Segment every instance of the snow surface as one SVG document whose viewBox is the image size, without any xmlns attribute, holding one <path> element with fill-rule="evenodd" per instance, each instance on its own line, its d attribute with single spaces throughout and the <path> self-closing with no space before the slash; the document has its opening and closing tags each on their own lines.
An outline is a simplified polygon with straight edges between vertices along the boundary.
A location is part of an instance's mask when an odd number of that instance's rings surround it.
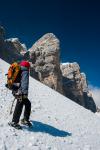
<svg viewBox="0 0 100 150">
<path fill-rule="evenodd" d="M 12 127 L 9 126 L 8 123 L 12 119 L 12 115 L 9 114 L 11 106 L 11 104 L 14 98 L 11 93 L 11 91 L 7 90 L 5 87 L 6 78 L 5 75 L 9 66 L 7 63 L 0 59 L 0 150 L 100 150 L 100 117 L 88 110 L 87 110 L 60 94 L 46 86 L 35 80 L 30 77 L 29 98 L 32 104 L 32 109 L 30 118 L 33 124 L 33 128 L 32 129 L 26 128 L 28 127 L 23 126 L 23 130 L 17 130 Z"/>
</svg>

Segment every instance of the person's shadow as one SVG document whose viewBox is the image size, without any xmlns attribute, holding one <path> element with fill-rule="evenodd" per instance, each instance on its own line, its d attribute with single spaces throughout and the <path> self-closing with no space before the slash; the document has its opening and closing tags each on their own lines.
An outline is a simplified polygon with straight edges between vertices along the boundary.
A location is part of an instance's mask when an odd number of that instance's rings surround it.
<svg viewBox="0 0 100 150">
<path fill-rule="evenodd" d="M 36 121 L 32 121 L 33 126 L 30 128 L 28 128 L 24 126 L 23 128 L 26 129 L 31 132 L 40 132 L 47 133 L 51 135 L 57 137 L 55 136 L 62 137 L 70 136 L 73 134 L 62 130 L 60 130 L 54 127 L 40 122 Z"/>
</svg>

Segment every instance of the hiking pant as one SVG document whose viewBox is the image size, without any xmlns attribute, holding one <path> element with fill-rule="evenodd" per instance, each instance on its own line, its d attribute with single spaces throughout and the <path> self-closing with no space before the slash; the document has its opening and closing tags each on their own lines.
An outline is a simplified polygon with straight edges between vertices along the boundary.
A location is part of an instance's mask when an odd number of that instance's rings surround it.
<svg viewBox="0 0 100 150">
<path fill-rule="evenodd" d="M 22 112 L 23 106 L 25 105 L 24 115 L 24 119 L 28 121 L 30 116 L 31 108 L 31 103 L 28 98 L 23 98 L 25 99 L 20 100 L 22 101 L 18 100 L 17 101 L 14 112 L 12 122 L 18 123 Z"/>
</svg>

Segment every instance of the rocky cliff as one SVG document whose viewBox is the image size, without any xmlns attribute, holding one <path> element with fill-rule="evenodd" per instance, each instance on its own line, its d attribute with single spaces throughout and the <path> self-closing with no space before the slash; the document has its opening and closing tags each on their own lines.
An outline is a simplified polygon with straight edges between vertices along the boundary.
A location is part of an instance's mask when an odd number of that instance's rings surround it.
<svg viewBox="0 0 100 150">
<path fill-rule="evenodd" d="M 54 34 L 50 33 L 49 33 L 45 35 L 36 42 L 29 51 L 30 60 L 32 64 L 31 65 L 33 70 L 35 70 L 31 72 L 37 74 L 37 76 L 38 80 L 52 88 L 57 91 L 61 93 L 62 93 L 62 77 L 60 67 L 60 62 L 59 58 L 60 54 L 60 45 L 59 47 L 60 42 L 59 41 Z M 33 76 L 35 75 L 33 74 L 32 74 Z"/>
<path fill-rule="evenodd" d="M 25 46 L 22 44 L 20 42 L 18 38 L 5 39 L 5 32 L 4 28 L 0 26 L 0 58 L 1 58 L 10 63 L 11 63 L 16 60 L 20 59 L 24 56 L 21 54 L 21 52 L 26 51 Z"/>
<path fill-rule="evenodd" d="M 0 26 L 0 57 L 6 61 L 10 63 L 11 63 L 16 60 L 22 59 L 26 59 L 30 61 L 31 65 L 31 70 L 30 68 L 31 76 L 48 86 L 64 95 L 79 104 L 88 109 L 89 109 L 94 112 L 96 111 L 96 106 L 93 99 L 91 94 L 89 91 L 87 82 L 86 75 L 80 71 L 80 67 L 76 62 L 74 63 L 66 63 L 60 64 L 60 42 L 56 36 L 54 34 L 50 33 L 46 34 L 42 37 L 27 51 L 25 45 L 21 44 L 19 40 L 16 38 L 9 39 L 5 39 L 5 32 L 4 28 Z"/>
<path fill-rule="evenodd" d="M 63 80 L 63 88 L 65 96 L 71 99 L 84 107 L 93 111 L 94 113 L 96 110 L 96 106 L 93 99 L 91 94 L 88 88 L 88 84 L 87 82 L 86 75 L 80 71 L 80 65 L 79 67 L 78 63 L 74 62 L 75 63 L 65 63 L 61 64 L 61 68 Z"/>
</svg>

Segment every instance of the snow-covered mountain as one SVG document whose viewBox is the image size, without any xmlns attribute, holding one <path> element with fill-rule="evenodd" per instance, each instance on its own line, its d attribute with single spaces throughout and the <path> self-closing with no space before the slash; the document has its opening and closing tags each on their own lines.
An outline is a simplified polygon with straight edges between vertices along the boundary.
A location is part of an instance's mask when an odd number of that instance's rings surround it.
<svg viewBox="0 0 100 150">
<path fill-rule="evenodd" d="M 8 122 L 12 119 L 12 115 L 9 114 L 10 110 L 11 104 L 14 98 L 9 90 L 6 89 L 5 86 L 6 79 L 5 74 L 8 70 L 9 64 L 0 59 L 0 150 L 100 150 L 100 118 L 90 111 L 80 106 L 69 99 L 39 82 L 30 77 L 29 98 L 32 104 L 31 118 L 30 118 L 33 124 L 33 128 L 31 129 L 26 128 L 28 127 L 23 126 L 23 130 L 17 130 L 9 126 L 8 127 Z"/>
</svg>

